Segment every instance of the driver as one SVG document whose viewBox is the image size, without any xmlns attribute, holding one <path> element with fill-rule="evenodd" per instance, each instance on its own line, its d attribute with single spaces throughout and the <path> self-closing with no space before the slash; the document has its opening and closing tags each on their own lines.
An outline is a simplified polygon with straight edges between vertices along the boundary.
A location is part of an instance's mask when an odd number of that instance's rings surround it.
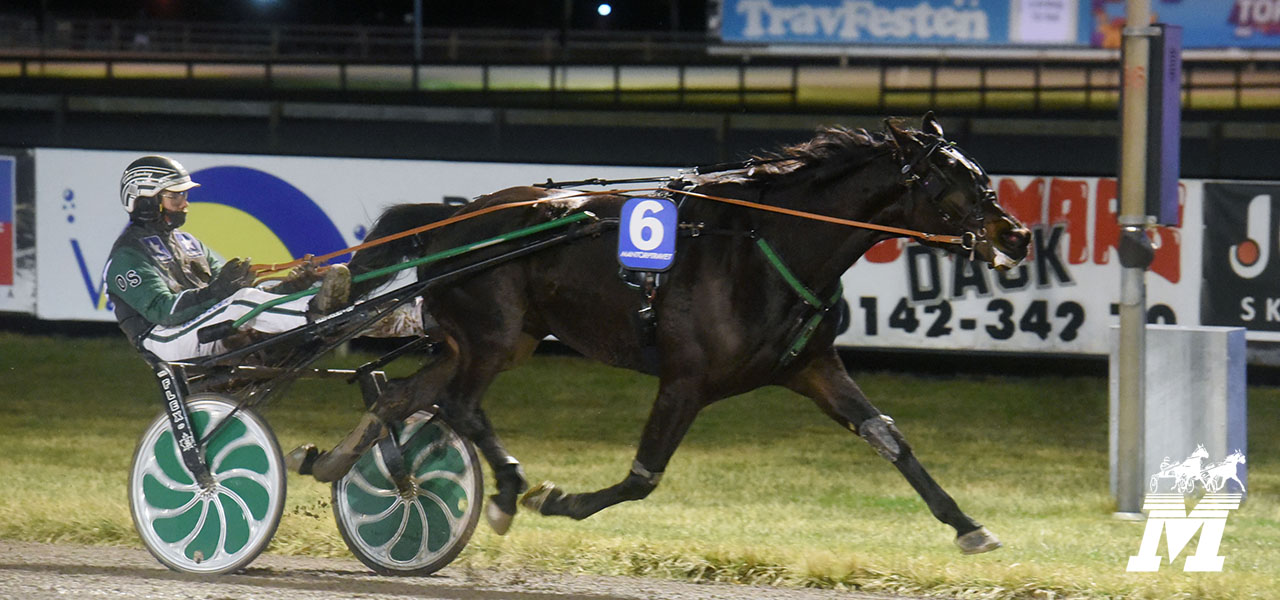
<svg viewBox="0 0 1280 600">
<path fill-rule="evenodd" d="M 129 164 L 120 181 L 120 198 L 132 222 L 113 244 L 107 264 L 105 283 L 121 329 L 135 346 L 151 353 L 162 360 L 173 361 L 216 354 L 229 349 L 223 340 L 200 344 L 196 332 L 201 327 L 241 317 L 263 302 L 322 283 L 317 295 L 280 304 L 265 311 L 246 323 L 247 329 L 268 334 L 288 331 L 346 305 L 351 276 L 345 265 L 331 265 L 322 277 L 309 265 L 294 270 L 286 279 L 253 287 L 254 277 L 248 259 L 234 258 L 226 262 L 194 236 L 179 229 L 186 221 L 189 190 L 199 186 L 180 163 L 164 156 L 145 156 Z"/>
</svg>

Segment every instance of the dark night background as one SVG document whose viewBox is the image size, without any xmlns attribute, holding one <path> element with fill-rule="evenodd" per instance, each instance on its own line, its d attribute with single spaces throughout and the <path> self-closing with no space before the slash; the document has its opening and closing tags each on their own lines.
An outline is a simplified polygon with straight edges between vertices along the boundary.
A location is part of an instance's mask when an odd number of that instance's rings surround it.
<svg viewBox="0 0 1280 600">
<path fill-rule="evenodd" d="M 413 0 L 32 0 L 2 0 L 0 4 L 0 15 L 37 17 L 43 13 L 55 18 L 157 19 L 177 21 L 262 22 L 328 25 L 406 25 L 413 11 Z M 569 0 L 572 5 L 571 28 L 663 31 L 703 31 L 706 25 L 706 0 Z M 422 0 L 425 28 L 483 28 L 556 29 L 562 26 L 566 0 Z M 608 2 L 614 11 L 607 17 L 600 17 L 595 10 L 600 2 Z"/>
</svg>

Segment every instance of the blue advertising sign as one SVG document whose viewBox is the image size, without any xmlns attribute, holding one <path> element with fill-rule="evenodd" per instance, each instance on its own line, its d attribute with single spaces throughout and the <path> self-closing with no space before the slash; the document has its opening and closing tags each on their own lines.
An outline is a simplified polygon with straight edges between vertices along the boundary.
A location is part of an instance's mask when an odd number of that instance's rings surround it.
<svg viewBox="0 0 1280 600">
<path fill-rule="evenodd" d="M 1180 26 L 1183 31 L 1182 48 L 1245 48 L 1280 47 L 1280 0 L 1151 0 L 1152 21 Z M 1125 23 L 1126 0 L 1089 0 L 1091 28 L 1090 46 L 1102 48 L 1119 48 Z"/>
<path fill-rule="evenodd" d="M 723 0 L 720 18 L 720 38 L 726 42 L 842 44 L 979 45 L 1004 44 L 1047 44 L 1078 45 L 1089 30 L 1081 18 L 1084 14 L 1080 2 L 1089 0 Z"/>
<path fill-rule="evenodd" d="M 1124 29 L 1127 0 L 722 0 L 718 31 L 723 41 L 733 43 L 850 45 L 981 46 L 1004 45 L 1056 45 L 1119 49 Z M 1280 48 L 1280 0 L 1150 0 L 1153 21 L 1183 28 L 1183 48 Z"/>
<path fill-rule="evenodd" d="M 646 271 L 666 271 L 674 262 L 677 231 L 677 209 L 674 203 L 665 199 L 643 197 L 630 199 L 623 206 L 619 228 L 618 254 L 619 262 L 627 269 Z"/>
</svg>

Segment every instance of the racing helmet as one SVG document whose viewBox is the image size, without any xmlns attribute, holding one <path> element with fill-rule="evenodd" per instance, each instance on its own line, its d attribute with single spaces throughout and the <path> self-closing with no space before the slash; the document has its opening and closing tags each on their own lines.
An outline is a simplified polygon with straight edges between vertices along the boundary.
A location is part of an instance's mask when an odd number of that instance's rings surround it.
<svg viewBox="0 0 1280 600">
<path fill-rule="evenodd" d="M 193 181 L 185 168 L 175 160 L 167 157 L 154 155 L 142 157 L 134 161 L 125 169 L 120 182 L 120 196 L 122 204 L 133 220 L 143 222 L 158 221 L 161 211 L 160 192 L 166 190 L 178 192 L 184 191 L 200 186 Z"/>
</svg>

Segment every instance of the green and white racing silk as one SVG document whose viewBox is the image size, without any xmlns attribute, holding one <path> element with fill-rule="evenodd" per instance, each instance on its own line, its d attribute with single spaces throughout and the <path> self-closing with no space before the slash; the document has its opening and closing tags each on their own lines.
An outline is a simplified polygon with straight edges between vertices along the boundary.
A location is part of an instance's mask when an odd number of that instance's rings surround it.
<svg viewBox="0 0 1280 600">
<path fill-rule="evenodd" d="M 204 287 L 218 274 L 223 263 L 220 257 L 191 234 L 175 229 L 170 230 L 151 224 L 133 223 L 117 240 L 112 249 L 106 269 L 106 286 L 115 306 L 115 314 L 122 330 L 135 343 L 154 326 L 175 326 L 192 319 L 218 302 L 221 298 L 208 298 L 194 292 Z"/>
</svg>

